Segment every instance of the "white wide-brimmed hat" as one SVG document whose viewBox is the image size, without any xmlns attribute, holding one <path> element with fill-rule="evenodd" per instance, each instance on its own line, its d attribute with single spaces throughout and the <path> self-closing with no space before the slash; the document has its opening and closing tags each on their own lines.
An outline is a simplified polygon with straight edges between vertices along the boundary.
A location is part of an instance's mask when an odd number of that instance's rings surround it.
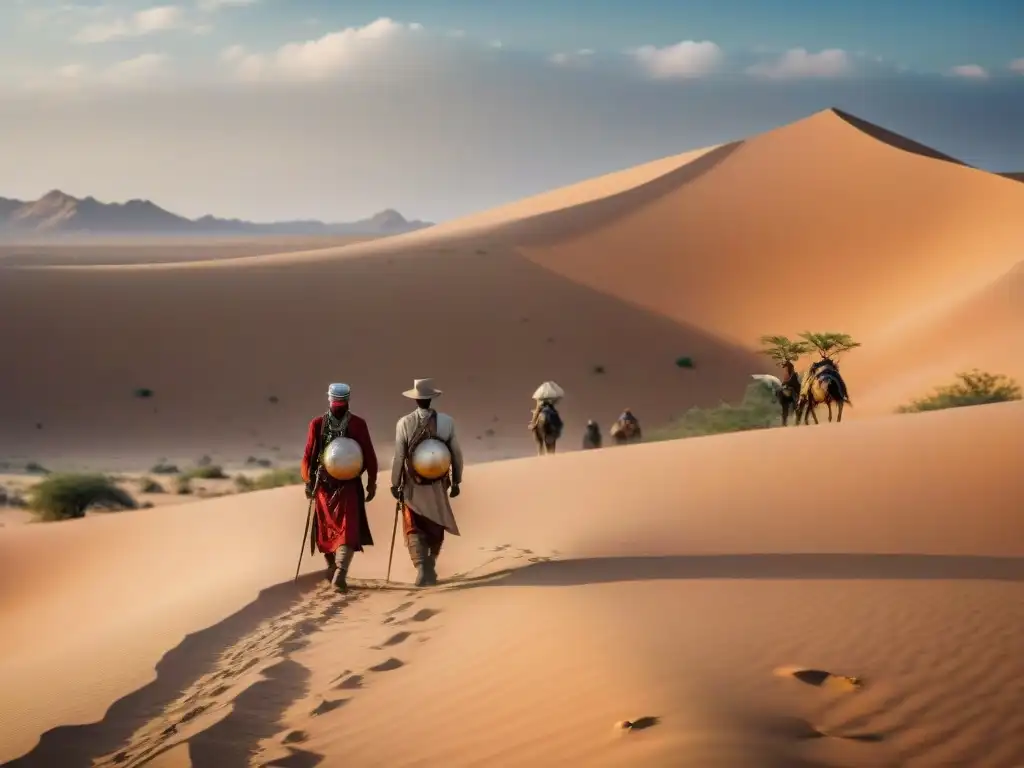
<svg viewBox="0 0 1024 768">
<path fill-rule="evenodd" d="M 432 399 L 443 394 L 442 391 L 435 388 L 432 378 L 425 378 L 421 379 L 415 379 L 412 389 L 407 390 L 402 393 L 403 396 L 413 399 Z"/>
<path fill-rule="evenodd" d="M 549 400 L 559 400 L 565 396 L 565 392 L 558 384 L 553 381 L 546 381 L 535 391 L 532 398 L 536 401 Z"/>
</svg>

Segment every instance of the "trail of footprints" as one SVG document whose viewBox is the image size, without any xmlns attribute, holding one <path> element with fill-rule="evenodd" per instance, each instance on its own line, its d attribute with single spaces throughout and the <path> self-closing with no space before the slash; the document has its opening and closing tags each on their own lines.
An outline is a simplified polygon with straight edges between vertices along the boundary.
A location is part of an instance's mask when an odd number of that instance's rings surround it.
<svg viewBox="0 0 1024 768">
<path fill-rule="evenodd" d="M 346 607 L 353 606 L 380 592 L 369 581 L 360 586 L 356 581 L 348 594 L 342 595 L 324 583 L 284 613 L 264 622 L 254 631 L 223 652 L 212 670 L 195 681 L 171 704 L 137 731 L 120 749 L 97 760 L 94 768 L 133 768 L 144 765 L 158 755 L 193 739 L 220 720 L 214 714 L 231 706 L 237 695 L 236 687 L 253 685 L 251 677 L 262 678 L 262 673 L 290 659 L 291 655 L 310 644 L 310 636 L 348 618 L 342 615 Z M 533 552 L 502 545 L 488 550 L 495 555 L 475 568 L 442 581 L 435 587 L 424 589 L 397 585 L 388 589 L 404 591 L 410 599 L 385 612 L 381 625 L 410 627 L 394 633 L 370 649 L 381 651 L 396 648 L 416 636 L 419 642 L 427 641 L 421 627 L 441 611 L 426 607 L 415 610 L 417 601 L 435 591 L 445 591 L 507 575 L 508 569 L 489 575 L 474 575 L 488 566 L 503 560 L 543 562 L 552 558 L 535 556 Z M 273 740 L 289 749 L 290 757 L 259 763 L 257 744 L 249 745 L 251 764 L 265 766 L 316 765 L 319 757 L 295 747 L 309 738 L 302 730 L 288 730 Z M 359 673 L 347 669 L 331 681 L 331 691 L 351 692 L 362 689 L 368 677 L 401 668 L 406 663 L 393 655 Z M 351 699 L 343 696 L 338 698 L 324 698 L 309 712 L 313 716 L 321 716 L 341 708 Z"/>
</svg>

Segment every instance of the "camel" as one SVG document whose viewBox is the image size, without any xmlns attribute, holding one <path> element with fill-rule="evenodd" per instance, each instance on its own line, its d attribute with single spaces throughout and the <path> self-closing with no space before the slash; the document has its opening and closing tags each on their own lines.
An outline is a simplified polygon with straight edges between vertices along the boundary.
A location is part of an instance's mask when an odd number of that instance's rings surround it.
<svg viewBox="0 0 1024 768">
<path fill-rule="evenodd" d="M 642 439 L 642 434 L 640 426 L 636 418 L 628 407 L 623 412 L 611 427 L 610 434 L 616 445 L 625 445 L 632 442 L 640 442 Z"/>
<path fill-rule="evenodd" d="M 542 400 L 537 403 L 529 428 L 533 434 L 538 448 L 538 455 L 554 454 L 556 450 L 556 444 L 562 433 L 563 425 L 561 418 L 557 411 L 553 400 Z"/>
<path fill-rule="evenodd" d="M 808 418 L 813 417 L 815 424 L 819 423 L 815 410 L 818 405 L 823 403 L 828 407 L 829 422 L 833 422 L 832 403 L 836 402 L 838 410 L 836 424 L 841 422 L 844 404 L 852 405 L 846 385 L 839 371 L 839 364 L 826 356 L 811 365 L 804 380 L 796 408 L 796 423 L 799 424 L 802 416 L 804 425 L 808 424 Z"/>
<path fill-rule="evenodd" d="M 753 374 L 752 378 L 769 388 L 774 398 L 779 402 L 781 409 L 782 426 L 787 426 L 789 416 L 791 412 L 795 414 L 799 391 L 793 391 L 793 387 L 785 385 L 778 377 L 768 374 Z"/>
</svg>

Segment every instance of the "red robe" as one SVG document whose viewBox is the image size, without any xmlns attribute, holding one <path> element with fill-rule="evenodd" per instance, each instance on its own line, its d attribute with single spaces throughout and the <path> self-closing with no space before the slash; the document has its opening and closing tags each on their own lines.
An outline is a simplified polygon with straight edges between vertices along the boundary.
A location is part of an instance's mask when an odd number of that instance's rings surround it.
<svg viewBox="0 0 1024 768">
<path fill-rule="evenodd" d="M 319 551 L 326 553 L 336 552 L 343 544 L 356 552 L 373 543 L 365 510 L 365 495 L 362 476 L 343 482 L 335 480 L 322 471 L 320 484 L 315 495 L 314 543 Z M 360 444 L 363 455 L 363 472 L 368 475 L 368 483 L 375 486 L 378 472 L 378 463 L 366 421 L 351 413 L 346 435 Z M 305 449 L 301 465 L 301 473 L 305 482 L 310 483 L 310 471 L 316 464 L 323 447 L 319 445 L 322 432 L 324 416 L 320 415 L 310 421 Z"/>
</svg>

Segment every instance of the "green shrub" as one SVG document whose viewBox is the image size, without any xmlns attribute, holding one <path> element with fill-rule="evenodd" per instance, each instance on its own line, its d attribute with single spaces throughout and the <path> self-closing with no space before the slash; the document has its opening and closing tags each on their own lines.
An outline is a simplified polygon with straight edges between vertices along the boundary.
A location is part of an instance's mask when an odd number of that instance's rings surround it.
<svg viewBox="0 0 1024 768">
<path fill-rule="evenodd" d="M 748 385 L 743 401 L 736 405 L 724 403 L 708 408 L 692 408 L 681 417 L 668 425 L 654 430 L 644 436 L 646 442 L 768 428 L 782 424 L 780 407 L 770 391 L 758 382 Z"/>
<path fill-rule="evenodd" d="M 178 474 L 180 471 L 178 467 L 163 460 L 161 460 L 150 469 L 151 474 L 171 475 Z"/>
<path fill-rule="evenodd" d="M 901 413 L 920 412 L 1019 400 L 1023 399 L 1021 385 L 1011 378 L 1000 374 L 993 374 L 974 369 L 968 372 L 956 373 L 957 383 L 936 388 L 931 395 L 900 407 L 896 410 Z"/>
<path fill-rule="evenodd" d="M 49 470 L 37 462 L 31 461 L 25 465 L 25 472 L 33 474 L 41 474 L 45 475 L 50 474 L 50 470 Z"/>
<path fill-rule="evenodd" d="M 138 482 L 140 493 L 155 494 L 160 493 L 164 493 L 165 489 L 162 485 L 151 478 L 147 477 L 141 477 Z"/>
<path fill-rule="evenodd" d="M 175 483 L 175 492 L 179 495 L 189 495 L 193 493 L 191 482 L 191 478 L 185 474 L 177 476 Z"/>
<path fill-rule="evenodd" d="M 226 479 L 227 475 L 224 472 L 222 467 L 218 465 L 204 465 L 186 471 L 180 474 L 191 479 Z"/>
<path fill-rule="evenodd" d="M 108 477 L 102 474 L 64 473 L 51 475 L 30 489 L 29 507 L 43 520 L 52 521 L 84 517 L 87 510 L 91 508 L 118 509 L 137 509 L 136 501 Z"/>
<path fill-rule="evenodd" d="M 262 473 L 254 478 L 250 478 L 243 475 L 235 476 L 235 482 L 237 489 L 241 492 L 260 490 L 266 490 L 274 488 L 302 484 L 304 482 L 298 468 L 279 468 Z"/>
<path fill-rule="evenodd" d="M 675 363 L 677 367 L 687 369 L 692 369 L 696 366 L 692 358 L 687 356 L 683 356 L 676 359 Z"/>
</svg>

